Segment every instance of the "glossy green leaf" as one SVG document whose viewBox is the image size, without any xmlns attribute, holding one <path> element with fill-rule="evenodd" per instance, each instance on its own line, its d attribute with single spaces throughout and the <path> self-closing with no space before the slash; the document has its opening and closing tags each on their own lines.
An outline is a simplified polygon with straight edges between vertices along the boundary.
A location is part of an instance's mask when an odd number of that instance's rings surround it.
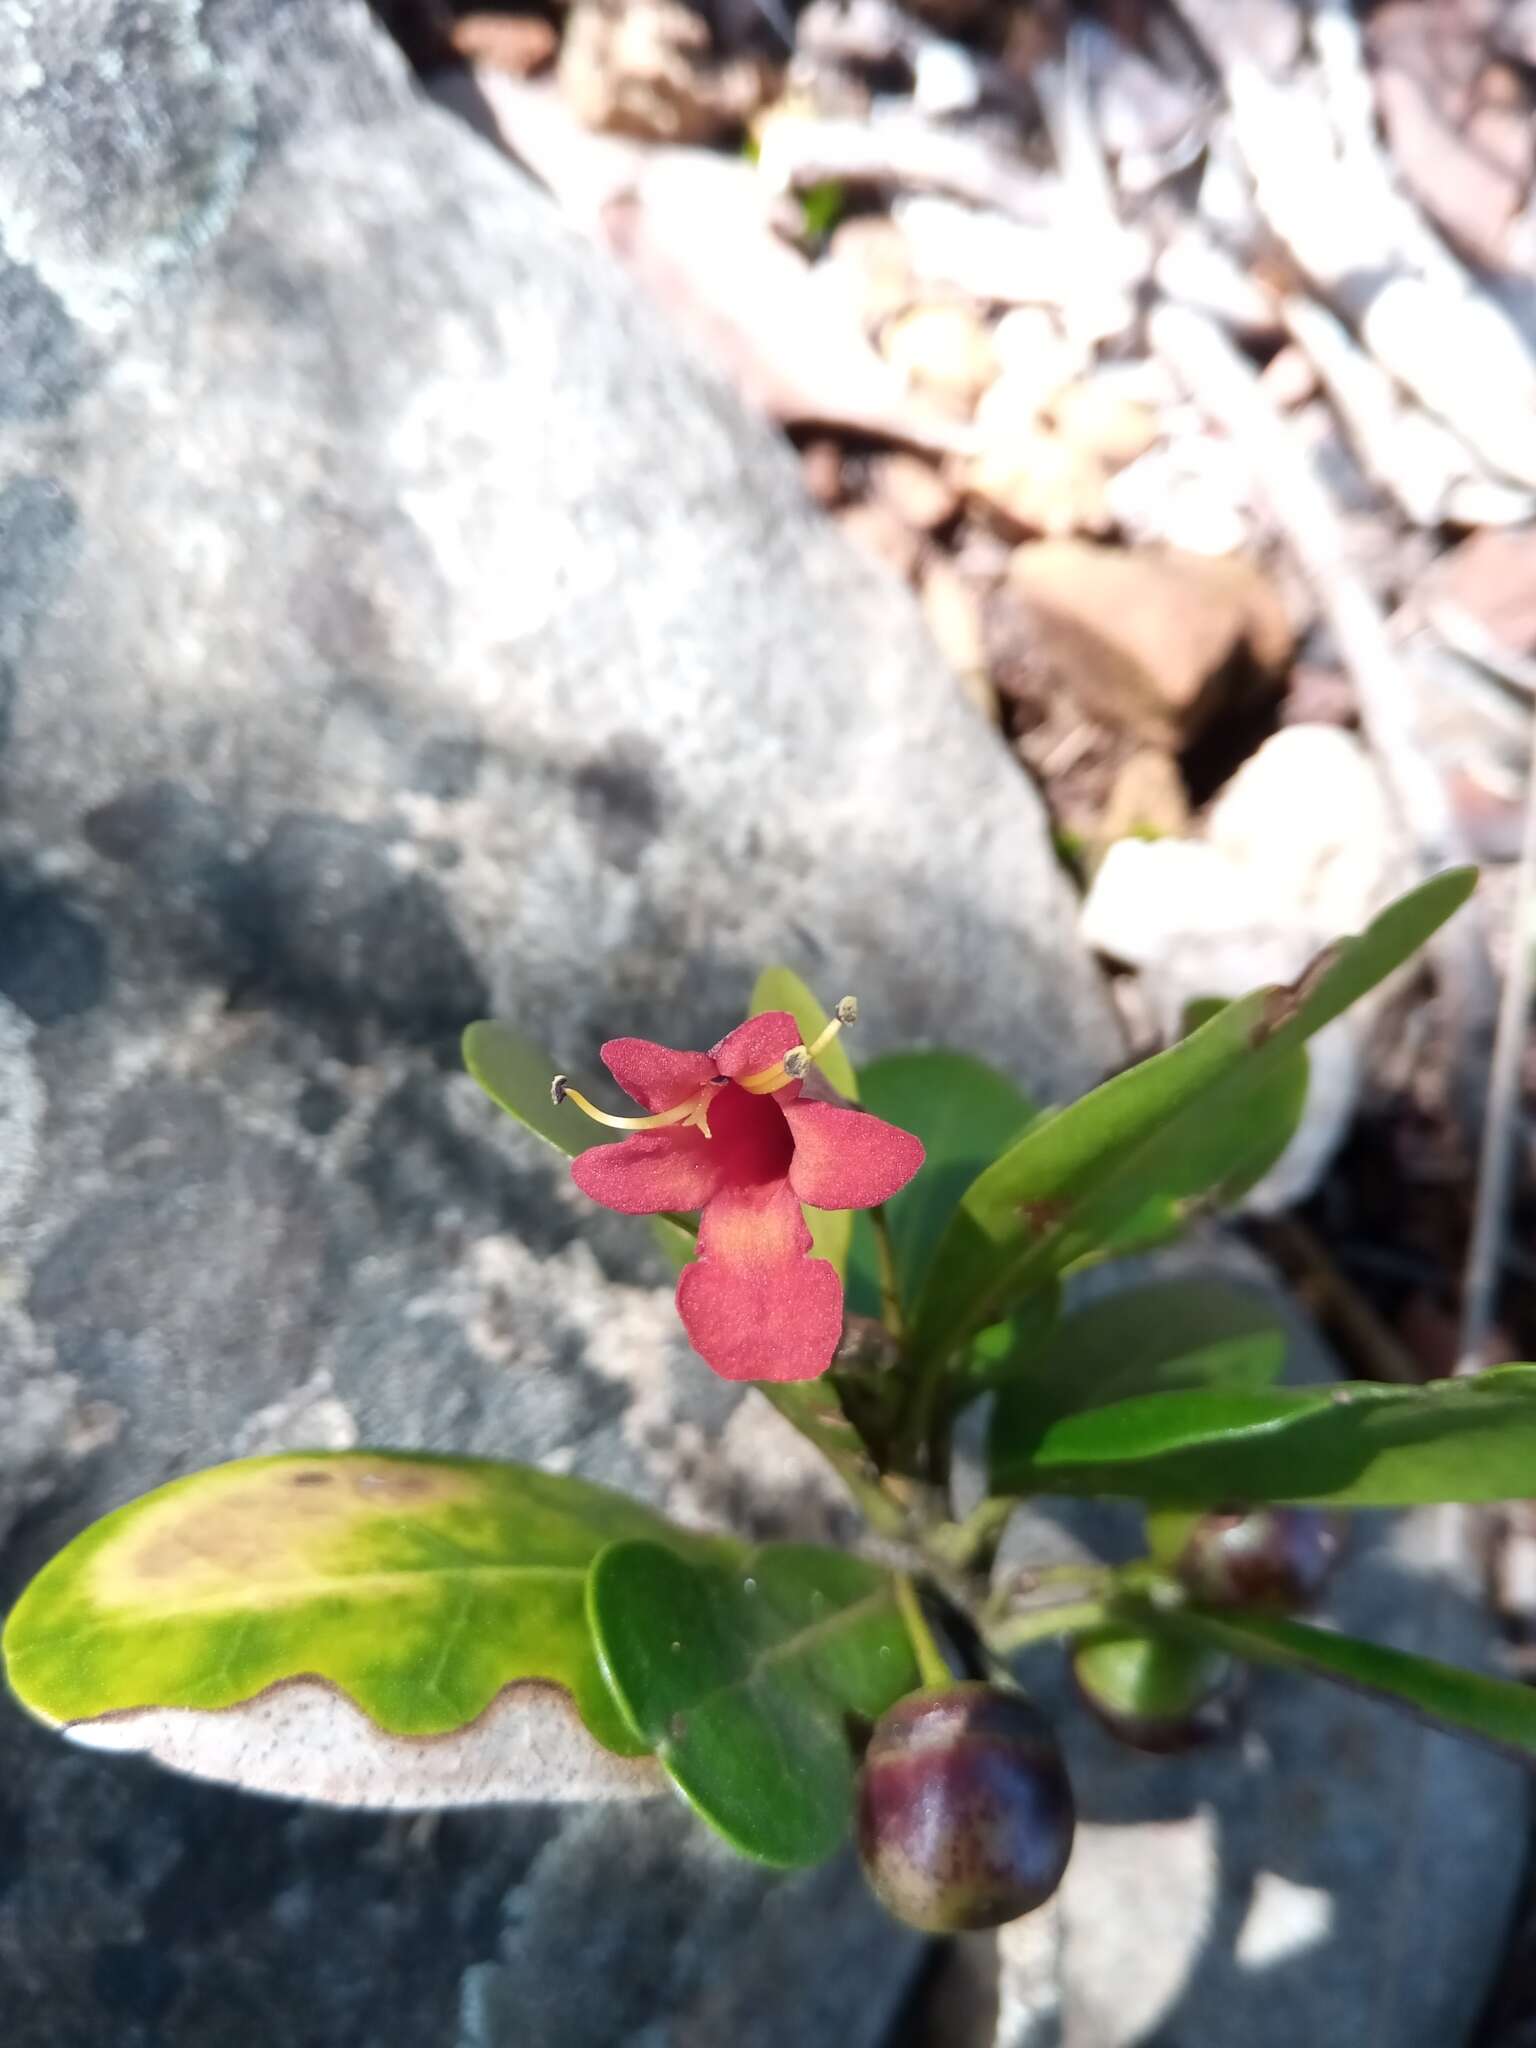
<svg viewBox="0 0 1536 2048">
<path fill-rule="evenodd" d="M 800 978 L 787 967 L 773 966 L 760 973 L 752 994 L 749 1015 L 756 1016 L 768 1011 L 787 1010 L 794 1016 L 804 1044 L 811 1045 L 830 1020 L 827 1012 Z M 821 1210 L 805 1207 L 804 1213 L 812 1238 L 812 1255 L 828 1261 L 842 1277 L 847 1271 L 854 1222 L 850 1211 Z M 818 1056 L 818 1066 L 827 1083 L 851 1101 L 859 1100 L 859 1080 L 840 1035 Z"/>
<path fill-rule="evenodd" d="M 1193 1211 L 1218 1211 L 1235 1205 L 1276 1165 L 1299 1128 L 1306 1104 L 1311 1064 L 1304 1046 L 1270 1064 L 1235 1079 L 1218 1123 L 1206 1127 L 1211 1149 L 1201 1153 L 1194 1175 L 1200 1183 L 1194 1196 L 1169 1193 L 1155 1195 L 1125 1223 L 1115 1229 L 1101 1250 L 1104 1255 L 1123 1255 L 1165 1244 L 1181 1236 Z M 1226 1005 L 1199 1005 L 1200 1015 L 1190 1028 L 1199 1028 Z"/>
<path fill-rule="evenodd" d="M 811 1866 L 835 1852 L 848 1830 L 854 1774 L 848 1717 L 871 1720 L 919 1682 L 910 1644 L 893 1600 L 888 1575 L 858 1558 L 805 1546 L 772 1546 L 748 1555 L 739 1566 L 688 1561 L 659 1543 L 621 1540 L 599 1556 L 588 1585 L 589 1615 L 606 1676 L 638 1740 L 652 1750 L 697 1812 L 743 1853 L 777 1867 Z"/>
<path fill-rule="evenodd" d="M 621 1141 L 625 1134 L 595 1123 L 568 1099 L 556 1107 L 550 1093 L 556 1069 L 548 1054 L 523 1035 L 496 1021 L 481 1021 L 470 1024 L 463 1034 L 462 1051 L 467 1070 L 496 1104 L 547 1143 L 571 1157 L 598 1144 Z"/>
<path fill-rule="evenodd" d="M 1189 1277 L 1123 1289 L 1071 1313 L 1059 1322 L 1038 1351 L 1003 1383 L 992 1423 L 993 1444 L 1003 1446 L 1033 1443 L 1048 1424 L 1059 1417 L 1145 1394 L 1201 1387 L 1262 1388 L 1276 1380 L 1286 1357 L 1287 1336 L 1263 1294 L 1218 1278 Z"/>
<path fill-rule="evenodd" d="M 885 1205 L 902 1303 L 908 1308 L 919 1293 L 936 1248 L 968 1187 L 1038 1114 L 1037 1108 L 1009 1078 L 969 1055 L 939 1050 L 882 1055 L 861 1073 L 864 1106 L 879 1117 L 917 1136 L 925 1144 L 925 1164 L 910 1184 Z M 850 1304 L 858 1313 L 879 1314 L 880 1290 L 874 1231 L 867 1214 L 855 1216 L 849 1280 Z"/>
<path fill-rule="evenodd" d="M 1166 1626 L 1180 1637 L 1254 1661 L 1332 1680 L 1405 1708 L 1462 1736 L 1480 1739 L 1527 1759 L 1536 1754 L 1536 1692 L 1532 1688 L 1292 1620 L 1243 1614 L 1216 1615 L 1186 1611 L 1167 1618 Z"/>
<path fill-rule="evenodd" d="M 828 1012 L 798 975 L 785 966 L 771 966 L 760 972 L 752 993 L 748 1016 L 757 1016 L 769 1011 L 786 1010 L 795 1018 L 804 1044 L 811 1045 L 831 1020 Z M 841 1034 L 819 1055 L 817 1064 L 827 1083 L 851 1101 L 860 1100 L 859 1079 Z"/>
<path fill-rule="evenodd" d="M 657 1515 L 620 1495 L 583 1481 L 481 1460 L 364 1451 L 281 1455 L 240 1461 L 182 1478 L 110 1514 L 77 1537 L 33 1579 L 10 1614 L 2 1642 L 8 1678 L 21 1702 L 48 1721 L 70 1723 L 141 1706 L 223 1710 L 287 1679 L 320 1678 L 346 1695 L 383 1731 L 434 1736 L 472 1722 L 504 1688 L 531 1679 L 564 1689 L 589 1734 L 607 1750 L 634 1755 L 640 1747 L 601 1679 L 587 1624 L 583 1589 L 592 1558 L 617 1537 L 674 1538 Z"/>
<path fill-rule="evenodd" d="M 1000 1389 L 1038 1369 L 1060 1316 L 1061 1286 L 1053 1277 L 1018 1304 L 1006 1321 L 982 1330 L 971 1340 L 964 1358 L 954 1376 L 955 1405 L 961 1405 L 983 1392 Z"/>
<path fill-rule="evenodd" d="M 1378 1507 L 1520 1498 L 1536 1493 L 1536 1366 L 1518 1364 L 1469 1379 L 1409 1387 L 1362 1383 L 1303 1389 L 1198 1390 L 1150 1394 L 1045 1422 L 1038 1430 L 1013 1418 L 995 1425 L 989 1453 L 993 1490 L 1009 1493 L 1040 1491 L 1132 1496 L 1155 1506 L 1198 1508 L 1237 1504 L 1320 1504 Z"/>
<path fill-rule="evenodd" d="M 1189 1202 L 1229 1183 L 1233 1175 L 1232 1120 L 1251 1113 L 1253 1092 L 1293 1059 L 1306 1038 L 1404 962 L 1466 899 L 1475 885 L 1474 871 L 1444 873 L 1385 910 L 1364 933 L 1330 948 L 1293 988 L 1264 990 L 1230 1004 L 1179 1044 L 1116 1077 L 1065 1109 L 1042 1119 L 972 1184 L 943 1239 L 916 1309 L 916 1349 L 924 1359 L 953 1351 L 972 1331 L 998 1321 L 1011 1303 L 1047 1275 L 1103 1251 L 1157 1200 Z"/>
</svg>

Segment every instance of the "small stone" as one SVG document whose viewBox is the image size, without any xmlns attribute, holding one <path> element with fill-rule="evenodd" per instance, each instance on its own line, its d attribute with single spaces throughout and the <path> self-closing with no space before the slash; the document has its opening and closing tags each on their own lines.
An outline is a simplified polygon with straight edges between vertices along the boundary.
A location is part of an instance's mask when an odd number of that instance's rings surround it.
<svg viewBox="0 0 1536 2048">
<path fill-rule="evenodd" d="M 913 389 L 961 414 L 969 415 L 981 394 L 996 376 L 997 362 L 989 330 L 977 314 L 960 304 L 927 304 L 911 308 L 887 324 L 880 341 L 881 352 Z"/>
<path fill-rule="evenodd" d="M 1180 836 L 1188 828 L 1190 815 L 1187 791 L 1175 760 L 1168 753 L 1154 748 L 1141 748 L 1124 761 L 1117 772 L 1102 812 L 1097 837 L 1104 848 L 1117 840 L 1132 837 L 1146 840 Z"/>
<path fill-rule="evenodd" d="M 1104 721 L 1161 748 L 1177 751 L 1193 740 L 1245 680 L 1271 678 L 1291 655 L 1292 627 L 1277 593 L 1257 565 L 1238 558 L 1215 559 L 1169 550 L 1126 550 L 1071 540 L 1049 540 L 1018 549 L 1010 567 L 1010 585 L 1030 603 L 1046 647 L 1088 709 Z"/>
<path fill-rule="evenodd" d="M 1082 346 L 1067 337 L 1056 314 L 1044 305 L 1022 305 L 1009 309 L 1000 316 L 994 329 L 994 342 L 999 362 L 1005 368 L 1026 367 L 1047 355 L 1053 356 L 1065 366 L 1063 381 L 1084 373 L 1090 364 L 1091 356 Z"/>
<path fill-rule="evenodd" d="M 921 538 L 887 505 L 876 500 L 845 506 L 834 514 L 837 523 L 862 550 L 880 560 L 904 581 L 911 581 L 921 553 Z"/>
<path fill-rule="evenodd" d="M 1112 379 L 1091 378 L 1071 383 L 1055 395 L 1049 407 L 1057 432 L 1073 446 L 1100 459 L 1111 470 L 1122 468 L 1152 448 L 1159 438 L 1158 419 L 1148 406 L 1116 390 Z"/>
<path fill-rule="evenodd" d="M 899 229 L 886 217 L 860 216 L 841 223 L 833 232 L 821 269 L 832 265 L 847 271 L 853 295 L 866 329 L 873 333 L 903 310 L 912 299 L 913 281 L 905 240 Z"/>
<path fill-rule="evenodd" d="M 1107 471 L 1098 457 L 1054 433 L 1041 429 L 1009 438 L 986 450 L 966 471 L 966 489 L 971 502 L 1009 538 L 1023 540 L 1037 537 L 1058 538 L 1077 533 L 1106 533 L 1112 524 L 1105 492 Z"/>
<path fill-rule="evenodd" d="M 599 131 L 676 143 L 701 143 L 721 138 L 741 128 L 774 95 L 781 69 L 754 53 L 717 54 L 705 16 L 681 0 L 577 0 L 568 15 L 558 72 L 561 93 L 582 122 Z"/>
<path fill-rule="evenodd" d="M 552 65 L 559 48 L 559 35 L 553 24 L 540 16 L 467 13 L 455 20 L 448 34 L 452 48 L 462 58 L 520 78 L 535 76 Z"/>
<path fill-rule="evenodd" d="M 873 493 L 901 517 L 909 527 L 928 534 L 947 525 L 958 514 L 960 495 L 932 464 L 913 454 L 898 452 L 876 458 L 869 468 Z"/>
<path fill-rule="evenodd" d="M 920 594 L 928 628 L 969 699 L 989 722 L 998 722 L 999 706 L 997 693 L 988 673 L 981 610 L 981 596 L 975 584 L 941 556 L 930 562 L 924 574 Z"/>
<path fill-rule="evenodd" d="M 1297 662 L 1291 670 L 1280 715 L 1283 725 L 1323 724 L 1349 728 L 1357 722 L 1358 702 L 1353 683 L 1343 669 L 1319 662 Z"/>
<path fill-rule="evenodd" d="M 1289 342 L 1277 351 L 1260 374 L 1259 383 L 1266 397 L 1282 411 L 1292 411 L 1312 400 L 1318 394 L 1318 379 L 1311 359 L 1299 345 Z"/>
<path fill-rule="evenodd" d="M 1443 603 L 1471 616 L 1490 636 L 1509 649 L 1526 654 L 1536 652 L 1536 526 L 1479 529 L 1442 557 L 1426 580 L 1426 599 L 1432 604 Z"/>
<path fill-rule="evenodd" d="M 1251 544 L 1258 526 L 1251 504 L 1252 477 L 1245 460 L 1231 443 L 1208 434 L 1182 432 L 1146 452 L 1110 477 L 1105 491 L 1114 521 L 1127 541 L 1171 547 L 1202 556 L 1220 557 L 1239 553 Z"/>
<path fill-rule="evenodd" d="M 817 503 L 830 510 L 842 504 L 846 497 L 842 446 L 831 438 L 818 438 L 806 443 L 800 451 L 802 479 L 810 495 Z"/>
</svg>

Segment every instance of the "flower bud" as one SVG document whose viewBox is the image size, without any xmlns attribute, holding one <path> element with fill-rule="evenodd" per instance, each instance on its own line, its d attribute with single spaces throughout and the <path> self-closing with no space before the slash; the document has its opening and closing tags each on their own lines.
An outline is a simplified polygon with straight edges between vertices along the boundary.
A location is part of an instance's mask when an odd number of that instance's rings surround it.
<svg viewBox="0 0 1536 2048">
<path fill-rule="evenodd" d="M 1206 1606 L 1257 1608 L 1284 1612 L 1308 1606 L 1319 1596 L 1337 1556 L 1342 1538 L 1338 1518 L 1306 1508 L 1268 1508 L 1252 1511 L 1205 1514 L 1193 1525 L 1174 1566 L 1176 1574 L 1194 1600 Z"/>
<path fill-rule="evenodd" d="M 862 1866 L 875 1893 L 896 1917 L 927 1932 L 943 1933 L 997 1926 L 1034 1910 L 1055 1892 L 1067 1864 L 1076 1820 L 1071 1787 L 1055 1737 L 1043 1714 L 1021 1694 L 977 1681 L 913 1693 L 888 1710 L 875 1725 L 857 1787 L 857 1833 Z"/>
<path fill-rule="evenodd" d="M 1232 1661 L 1222 1654 L 1142 1634 L 1119 1632 L 1082 1642 L 1073 1650 L 1070 1669 L 1082 1699 L 1106 1730 L 1129 1746 L 1155 1754 L 1172 1754 L 1223 1734 L 1229 1723 L 1233 1676 Z"/>
</svg>

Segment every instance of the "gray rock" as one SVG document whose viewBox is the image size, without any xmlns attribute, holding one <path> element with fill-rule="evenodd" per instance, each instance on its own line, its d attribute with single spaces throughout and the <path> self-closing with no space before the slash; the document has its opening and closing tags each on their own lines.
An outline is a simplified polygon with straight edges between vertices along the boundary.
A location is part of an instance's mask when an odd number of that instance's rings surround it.
<svg viewBox="0 0 1536 2048">
<path fill-rule="evenodd" d="M 357 1441 L 518 1455 L 634 1487 L 692 1519 L 809 1536 L 847 1528 L 836 1488 L 757 1397 L 714 1380 L 688 1354 L 645 1231 L 599 1211 L 458 1072 L 455 1033 L 474 1014 L 505 1013 L 579 1069 L 615 1031 L 704 1045 L 738 1018 L 758 966 L 785 957 L 831 996 L 858 990 L 871 1043 L 965 1042 L 1051 1098 L 1095 1080 L 1120 1049 L 1029 787 L 956 697 L 909 598 L 852 552 L 804 499 L 793 462 L 495 153 L 418 96 L 361 5 L 270 0 L 62 0 L 0 20 L 0 1020 L 0 1460 L 1 1598 L 95 1514 L 174 1474 L 256 1446 Z M 791 1884 L 733 1865 L 679 1815 L 521 1810 L 411 1823 L 311 1812 L 182 1783 L 126 1760 L 80 1754 L 0 1708 L 0 2002 L 13 2048 L 364 2041 L 399 2048 L 472 2039 L 871 2042 L 904 1995 L 916 1951 L 840 1866 Z"/>
</svg>

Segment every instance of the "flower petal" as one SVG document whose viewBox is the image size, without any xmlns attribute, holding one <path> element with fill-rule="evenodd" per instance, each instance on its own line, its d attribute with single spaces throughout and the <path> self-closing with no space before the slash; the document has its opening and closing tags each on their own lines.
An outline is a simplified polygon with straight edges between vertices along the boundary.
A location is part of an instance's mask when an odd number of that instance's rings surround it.
<svg viewBox="0 0 1536 2048">
<path fill-rule="evenodd" d="M 922 1164 L 926 1153 L 918 1138 L 863 1111 L 803 1100 L 784 1104 L 781 1108 L 795 1143 L 788 1181 L 798 1198 L 816 1208 L 835 1210 L 869 1207 L 890 1198 L 907 1184 Z"/>
<path fill-rule="evenodd" d="M 717 1068 L 708 1054 L 672 1049 L 640 1038 L 628 1037 L 609 1040 L 601 1048 L 602 1059 L 618 1085 L 648 1112 L 655 1113 L 674 1107 L 713 1079 Z"/>
<path fill-rule="evenodd" d="M 701 1132 L 691 1127 L 678 1127 L 635 1136 L 616 1144 L 599 1144 L 576 1156 L 571 1165 L 572 1178 L 585 1194 L 605 1207 L 628 1215 L 699 1210 L 712 1199 L 720 1183 L 725 1164 Z"/>
<path fill-rule="evenodd" d="M 828 1368 L 843 1328 L 842 1285 L 833 1266 L 806 1256 L 812 1243 L 799 1203 L 786 1181 L 752 1187 L 726 1186 L 709 1202 L 700 1224 L 700 1259 L 684 1268 L 677 1289 L 677 1307 L 691 1343 L 717 1375 L 730 1380 L 792 1381 L 814 1378 Z"/>
<path fill-rule="evenodd" d="M 733 1078 L 764 1071 L 783 1058 L 785 1053 L 802 1042 L 799 1029 L 793 1016 L 788 1011 L 771 1011 L 751 1018 L 721 1039 L 711 1050 L 711 1056 L 718 1071 Z"/>
</svg>

